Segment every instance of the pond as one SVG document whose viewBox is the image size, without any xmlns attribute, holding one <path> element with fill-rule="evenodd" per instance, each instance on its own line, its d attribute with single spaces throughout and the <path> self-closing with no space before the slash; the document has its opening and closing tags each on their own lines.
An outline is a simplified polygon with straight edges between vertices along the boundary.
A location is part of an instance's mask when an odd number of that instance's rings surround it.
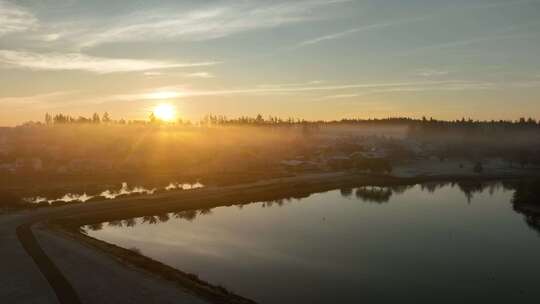
<svg viewBox="0 0 540 304">
<path fill-rule="evenodd" d="M 130 249 L 181 270 L 196 274 L 202 279 L 262 303 L 434 303 L 483 302 L 500 303 L 535 302 L 540 296 L 540 240 L 538 230 L 511 206 L 512 192 L 496 182 L 486 186 L 469 188 L 451 184 L 432 184 L 392 188 L 365 187 L 353 189 L 344 189 L 315 194 L 306 198 L 259 203 L 151 216 L 83 227 L 88 235 Z"/>
</svg>

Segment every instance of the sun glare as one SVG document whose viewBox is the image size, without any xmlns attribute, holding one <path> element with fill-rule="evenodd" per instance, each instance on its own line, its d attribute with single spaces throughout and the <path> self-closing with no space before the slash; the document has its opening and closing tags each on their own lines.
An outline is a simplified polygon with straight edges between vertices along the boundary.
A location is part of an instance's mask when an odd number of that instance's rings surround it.
<svg viewBox="0 0 540 304">
<path fill-rule="evenodd" d="M 155 107 L 153 112 L 157 119 L 165 121 L 173 121 L 176 117 L 176 110 L 174 106 L 170 104 L 160 104 Z"/>
</svg>

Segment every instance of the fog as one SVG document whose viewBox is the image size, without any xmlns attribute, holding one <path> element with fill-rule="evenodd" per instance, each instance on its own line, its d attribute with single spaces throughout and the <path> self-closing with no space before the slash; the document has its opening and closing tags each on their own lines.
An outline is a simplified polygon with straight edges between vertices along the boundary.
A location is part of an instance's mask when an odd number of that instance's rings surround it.
<svg viewBox="0 0 540 304">
<path fill-rule="evenodd" d="M 95 188 L 127 182 L 148 187 L 117 190 L 101 193 L 105 198 L 132 193 L 148 193 L 154 188 L 179 189 L 196 182 L 226 184 L 237 183 L 301 173 L 357 169 L 390 173 L 393 167 L 413 161 L 433 158 L 463 160 L 480 164 L 487 159 L 496 159 L 510 167 L 537 166 L 540 162 L 540 127 L 534 122 L 482 122 L 464 121 L 448 122 L 428 120 L 389 119 L 387 120 L 327 122 L 294 122 L 196 125 L 188 124 L 135 123 L 83 124 L 76 123 L 27 125 L 0 129 L 0 166 L 2 186 L 31 197 L 44 196 L 39 189 L 27 186 L 32 183 L 39 187 L 54 189 L 57 194 L 46 200 L 87 200 L 98 193 Z M 182 181 L 170 184 L 170 180 Z M 109 186 L 104 189 L 115 189 Z"/>
</svg>

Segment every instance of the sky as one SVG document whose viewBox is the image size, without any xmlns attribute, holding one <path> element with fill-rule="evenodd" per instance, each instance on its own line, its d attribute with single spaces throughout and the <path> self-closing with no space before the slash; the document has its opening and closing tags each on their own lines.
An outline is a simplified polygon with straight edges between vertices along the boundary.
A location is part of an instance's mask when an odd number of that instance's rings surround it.
<svg viewBox="0 0 540 304">
<path fill-rule="evenodd" d="M 299 0 L 295 1 L 235 0 L 222 1 L 208 0 L 185 1 L 177 0 L 62 0 L 0 0 L 0 125 L 9 126 L 32 120 L 42 120 L 45 112 L 88 116 L 95 112 L 109 112 L 113 119 L 146 119 L 156 105 L 166 103 L 176 106 L 180 118 L 196 120 L 208 113 L 234 117 L 258 114 L 309 119 L 372 118 L 403 116 L 415 117 L 495 119 L 540 118 L 540 0 Z"/>
</svg>

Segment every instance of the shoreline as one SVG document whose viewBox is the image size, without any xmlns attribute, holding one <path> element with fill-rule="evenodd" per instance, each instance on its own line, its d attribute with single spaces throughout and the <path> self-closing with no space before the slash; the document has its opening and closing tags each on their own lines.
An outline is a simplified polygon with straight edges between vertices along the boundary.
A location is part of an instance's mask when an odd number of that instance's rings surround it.
<svg viewBox="0 0 540 304">
<path fill-rule="evenodd" d="M 351 188 L 365 186 L 391 186 L 438 182 L 473 182 L 508 181 L 532 178 L 536 175 L 520 176 L 509 175 L 503 176 L 491 175 L 465 176 L 449 175 L 406 177 L 396 177 L 381 175 L 370 175 L 340 172 L 325 174 L 305 175 L 261 181 L 254 183 L 220 187 L 211 187 L 181 192 L 164 193 L 151 196 L 127 197 L 112 201 L 100 201 L 33 211 L 29 211 L 30 218 L 23 224 L 31 226 L 41 225 L 47 230 L 71 242 L 77 242 L 101 252 L 129 267 L 141 269 L 149 275 L 153 275 L 170 282 L 194 295 L 212 303 L 255 303 L 253 301 L 234 294 L 221 287 L 204 281 L 193 275 L 171 267 L 127 249 L 92 238 L 82 232 L 80 228 L 86 225 L 147 215 L 198 209 L 203 209 L 287 198 L 302 198 L 317 193 L 343 188 Z"/>
<path fill-rule="evenodd" d="M 323 174 L 303 175 L 293 177 L 272 179 L 245 184 L 239 184 L 231 186 L 208 187 L 186 191 L 163 193 L 148 196 L 140 195 L 116 199 L 111 201 L 103 200 L 75 205 L 82 206 L 85 212 L 62 215 L 54 222 L 65 228 L 77 228 L 81 226 L 148 215 L 199 209 L 203 209 L 262 201 L 268 201 L 286 198 L 302 198 L 315 193 L 350 187 L 373 186 L 385 187 L 389 186 L 410 185 L 425 183 L 448 182 L 477 182 L 522 180 L 534 178 L 538 175 L 479 175 L 475 176 L 467 175 L 431 175 L 411 177 L 397 177 L 386 175 L 372 175 L 340 172 Z M 70 208 L 69 204 L 57 208 Z M 93 205 L 97 208 L 86 208 Z"/>
</svg>

